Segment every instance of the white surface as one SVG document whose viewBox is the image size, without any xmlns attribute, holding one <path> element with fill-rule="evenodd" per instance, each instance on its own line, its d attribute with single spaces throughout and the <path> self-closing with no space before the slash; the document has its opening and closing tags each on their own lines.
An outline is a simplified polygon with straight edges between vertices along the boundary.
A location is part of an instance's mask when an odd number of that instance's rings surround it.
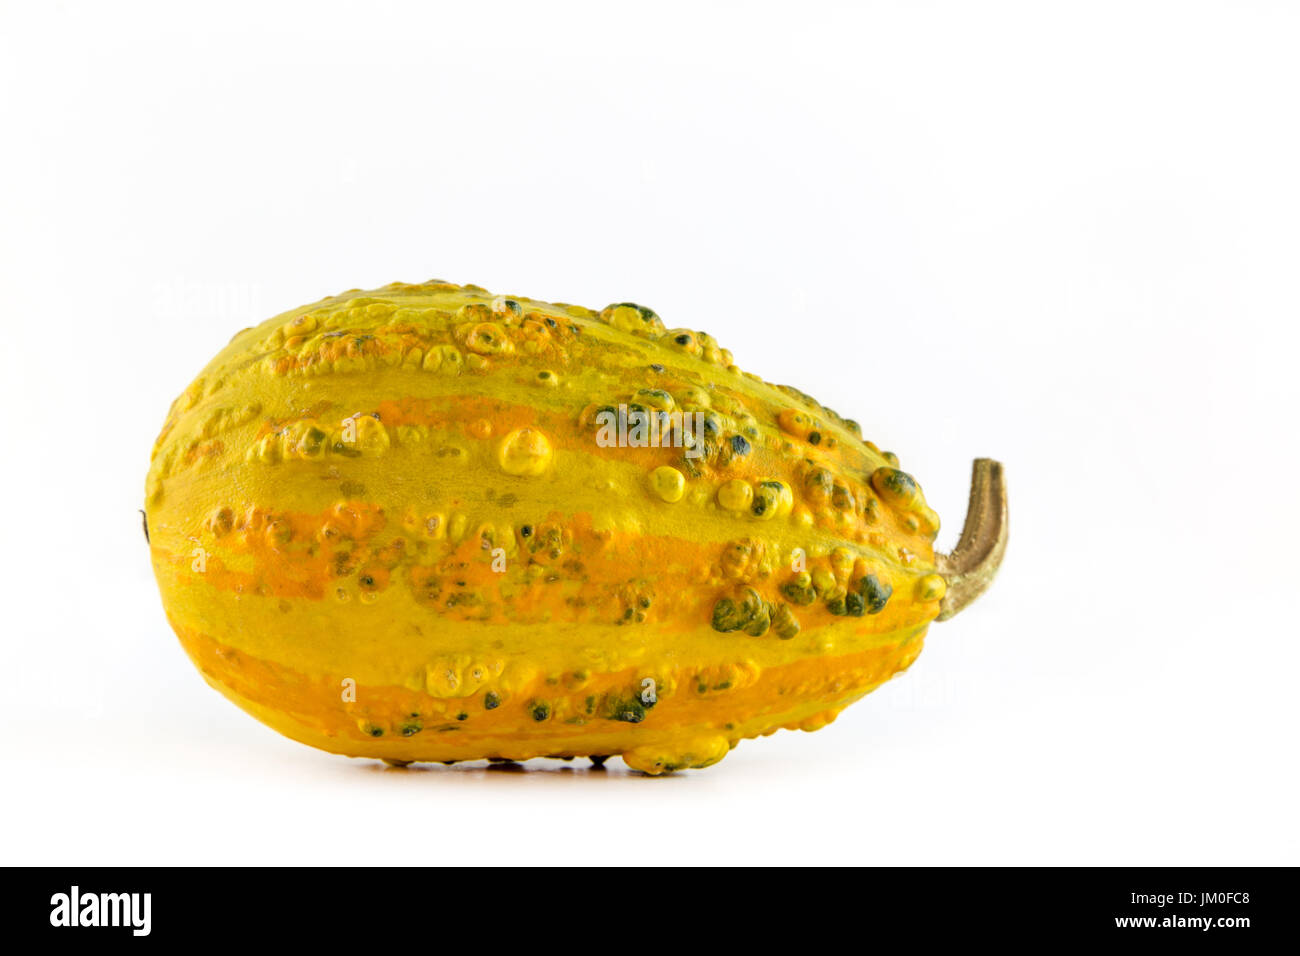
<svg viewBox="0 0 1300 956">
<path fill-rule="evenodd" d="M 552 10 L 447 6 L 213 4 L 205 14 L 158 5 L 4 4 L 0 20 L 0 261 L 3 265 L 5 696 L 2 807 L 4 862 L 37 863 L 981 863 L 1297 863 L 1296 438 L 1300 156 L 1300 17 L 1285 3 L 908 4 L 670 7 L 638 16 L 597 5 Z M 656 780 L 543 765 L 525 775 L 466 769 L 399 772 L 314 752 L 266 730 L 205 687 L 165 625 L 137 518 L 150 447 L 170 402 L 235 330 L 328 293 L 433 277 L 593 307 L 629 299 L 653 306 L 670 324 L 706 329 L 767 380 L 793 383 L 851 417 L 922 480 L 951 547 L 963 516 L 970 459 L 992 455 L 1007 463 L 1014 532 L 1002 576 L 984 601 L 932 633 L 915 667 L 820 731 L 744 743 L 715 769 Z"/>
</svg>

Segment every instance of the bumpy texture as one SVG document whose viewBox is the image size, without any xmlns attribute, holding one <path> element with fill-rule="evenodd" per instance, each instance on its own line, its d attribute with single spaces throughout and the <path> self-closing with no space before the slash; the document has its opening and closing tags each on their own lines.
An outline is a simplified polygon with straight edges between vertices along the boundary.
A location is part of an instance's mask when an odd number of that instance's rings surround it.
<svg viewBox="0 0 1300 956">
<path fill-rule="evenodd" d="M 343 293 L 240 332 L 173 405 L 153 452 L 146 490 L 146 515 L 154 565 L 169 621 L 205 679 L 241 707 L 289 737 L 329 751 L 396 762 L 619 755 L 648 774 L 713 764 L 741 740 L 785 728 L 814 730 L 914 660 L 946 590 L 931 547 L 939 522 L 895 457 L 861 438 L 859 428 L 794 388 L 770 385 L 734 366 L 731 354 L 704 332 L 669 328 L 648 308 L 622 303 L 597 312 L 434 281 Z M 702 432 L 652 447 L 613 447 L 597 438 L 618 407 L 701 414 Z"/>
</svg>

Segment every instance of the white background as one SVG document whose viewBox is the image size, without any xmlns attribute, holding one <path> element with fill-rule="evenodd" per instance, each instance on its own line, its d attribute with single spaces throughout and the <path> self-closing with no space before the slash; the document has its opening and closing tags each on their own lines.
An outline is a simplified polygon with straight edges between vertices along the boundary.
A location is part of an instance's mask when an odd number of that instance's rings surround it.
<svg viewBox="0 0 1300 956">
<path fill-rule="evenodd" d="M 1300 13 L 1289 3 L 970 3 L 591 5 L 212 4 L 205 13 L 164 4 L 4 3 L 0 17 L 0 267 L 3 271 L 2 579 L 4 583 L 3 860 L 15 863 L 849 863 L 1298 864 L 1297 803 L 1296 323 L 1300 304 Z M 953 545 L 964 514 L 970 459 L 987 454 L 1007 464 L 1013 535 L 1001 578 L 980 603 L 932 632 L 917 665 L 821 731 L 745 742 L 717 767 L 660 780 L 540 761 L 521 774 L 467 767 L 397 771 L 312 751 L 268 731 L 204 686 L 165 623 L 138 520 L 150 448 L 170 402 L 237 329 L 343 289 L 436 278 L 599 308 L 611 301 L 642 301 L 673 325 L 710 330 L 747 370 L 801 387 L 850 417 L 921 479 Z"/>
</svg>

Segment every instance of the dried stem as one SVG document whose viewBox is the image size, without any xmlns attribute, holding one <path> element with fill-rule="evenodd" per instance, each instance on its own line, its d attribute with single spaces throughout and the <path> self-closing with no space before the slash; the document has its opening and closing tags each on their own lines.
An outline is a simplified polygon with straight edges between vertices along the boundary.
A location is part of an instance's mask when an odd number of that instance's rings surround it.
<svg viewBox="0 0 1300 956">
<path fill-rule="evenodd" d="M 999 462 L 989 459 L 976 459 L 973 465 L 972 482 L 968 510 L 960 540 L 950 555 L 936 554 L 938 572 L 946 579 L 948 587 L 942 602 L 938 620 L 945 620 L 952 617 L 972 602 L 989 587 L 1001 563 L 1008 539 L 1008 507 L 1003 467 Z"/>
</svg>

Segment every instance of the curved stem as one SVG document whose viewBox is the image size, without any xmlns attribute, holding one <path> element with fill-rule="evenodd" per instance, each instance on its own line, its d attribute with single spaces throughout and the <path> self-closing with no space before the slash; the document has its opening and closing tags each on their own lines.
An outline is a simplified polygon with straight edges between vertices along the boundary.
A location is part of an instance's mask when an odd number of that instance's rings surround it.
<svg viewBox="0 0 1300 956">
<path fill-rule="evenodd" d="M 948 620 L 972 602 L 989 587 L 1001 563 L 1008 539 L 1008 508 L 1003 466 L 993 459 L 976 459 L 973 465 L 971 489 L 968 510 L 960 540 L 950 555 L 936 554 L 937 571 L 945 578 L 948 588 L 942 601 L 938 620 Z"/>
</svg>

